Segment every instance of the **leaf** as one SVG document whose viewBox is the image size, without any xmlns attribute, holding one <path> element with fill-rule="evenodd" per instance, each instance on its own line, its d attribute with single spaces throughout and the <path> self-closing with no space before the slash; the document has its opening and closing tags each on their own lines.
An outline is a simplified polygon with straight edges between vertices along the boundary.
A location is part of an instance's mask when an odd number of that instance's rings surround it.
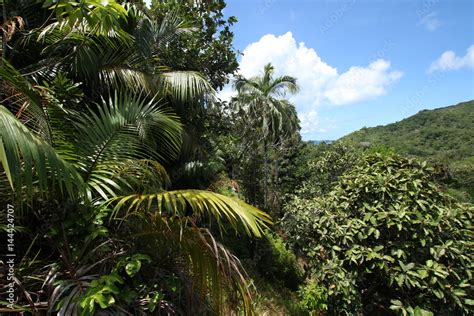
<svg viewBox="0 0 474 316">
<path fill-rule="evenodd" d="M 177 116 L 160 106 L 158 101 L 145 95 L 134 95 L 127 92 L 115 92 L 115 94 L 102 104 L 97 111 L 90 109 L 85 113 L 75 117 L 73 121 L 76 128 L 71 136 L 74 140 L 76 157 L 73 162 L 80 168 L 89 187 L 91 199 L 95 192 L 104 199 L 115 196 L 119 192 L 131 191 L 132 175 L 146 181 L 143 177 L 150 176 L 161 181 L 164 188 L 170 180 L 164 169 L 157 161 L 165 162 L 176 157 L 179 151 L 181 138 L 181 125 Z"/>
<path fill-rule="evenodd" d="M 61 192 L 66 192 L 72 197 L 76 196 L 84 191 L 84 183 L 81 177 L 74 167 L 61 158 L 51 146 L 36 136 L 24 125 L 11 114 L 9 110 L 0 105 L 0 159 L 12 189 L 19 193 L 23 190 L 19 189 L 23 187 L 28 195 L 32 195 L 36 185 L 38 185 L 42 194 L 47 193 L 50 188 L 53 181 L 58 185 Z"/>
<path fill-rule="evenodd" d="M 405 276 L 402 274 L 401 274 L 397 276 L 396 279 L 397 283 L 399 287 L 402 287 L 405 280 Z"/>
<path fill-rule="evenodd" d="M 130 276 L 132 277 L 140 270 L 141 266 L 141 261 L 137 260 L 131 262 L 126 264 L 125 269 L 126 273 Z"/>
<path fill-rule="evenodd" d="M 474 299 L 464 299 L 465 304 L 467 305 L 474 306 Z"/>
<path fill-rule="evenodd" d="M 125 218 L 131 212 L 150 214 L 168 217 L 177 216 L 183 219 L 189 216 L 199 218 L 205 215 L 211 215 L 215 218 L 220 229 L 224 229 L 222 219 L 226 220 L 234 230 L 239 231 L 241 227 L 249 235 L 260 237 L 263 231 L 271 222 L 270 218 L 267 214 L 256 208 L 240 200 L 225 196 L 214 192 L 199 190 L 179 190 L 175 191 L 168 191 L 154 194 L 134 195 L 110 199 L 106 204 L 116 203 L 112 216 L 117 217 L 121 209 L 127 204 Z M 186 215 L 191 211 L 191 215 Z"/>
<path fill-rule="evenodd" d="M 390 301 L 392 305 L 391 304 L 390 309 L 394 310 L 398 310 L 402 308 L 403 308 L 403 303 L 399 300 L 392 300 Z"/>
<path fill-rule="evenodd" d="M 422 269 L 417 271 L 420 278 L 423 279 L 427 277 L 428 275 L 428 274 L 427 270 Z"/>
<path fill-rule="evenodd" d="M 416 308 L 415 306 L 414 312 L 414 316 L 432 316 L 435 315 L 431 312 L 427 310 L 425 310 L 421 308 L 418 305 Z"/>
</svg>

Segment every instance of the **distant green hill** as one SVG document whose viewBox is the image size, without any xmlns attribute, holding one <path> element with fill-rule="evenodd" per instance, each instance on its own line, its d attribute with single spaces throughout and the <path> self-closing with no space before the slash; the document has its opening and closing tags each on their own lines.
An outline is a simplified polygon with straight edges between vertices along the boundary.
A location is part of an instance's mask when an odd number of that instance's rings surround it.
<svg viewBox="0 0 474 316">
<path fill-rule="evenodd" d="M 458 183 L 456 187 L 470 194 L 474 200 L 474 100 L 455 105 L 432 110 L 424 110 L 401 121 L 389 125 L 370 128 L 364 128 L 343 137 L 339 141 L 361 146 L 385 145 L 394 148 L 398 153 L 419 157 L 444 163 L 450 166 Z"/>
</svg>

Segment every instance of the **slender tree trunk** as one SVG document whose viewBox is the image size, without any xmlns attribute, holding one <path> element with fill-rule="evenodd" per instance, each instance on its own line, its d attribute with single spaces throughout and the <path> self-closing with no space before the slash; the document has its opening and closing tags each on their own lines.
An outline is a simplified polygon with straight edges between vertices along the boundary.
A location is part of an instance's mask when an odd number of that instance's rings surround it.
<svg viewBox="0 0 474 316">
<path fill-rule="evenodd" d="M 268 147 L 267 142 L 268 141 L 264 140 L 264 208 L 267 212 L 268 200 Z"/>
<path fill-rule="evenodd" d="M 0 65 L 3 65 L 6 57 L 6 33 L 3 27 L 6 22 L 7 18 L 6 7 L 6 1 L 4 0 L 2 3 L 2 16 L 3 20 L 2 25 L 2 41 L 1 45 L 2 51 L 1 55 L 2 59 L 0 62 Z"/>
<path fill-rule="evenodd" d="M 1 54 L 0 67 L 4 67 L 3 66 L 5 62 L 7 45 L 6 44 L 6 33 L 4 29 L 3 28 L 7 18 L 6 4 L 6 0 L 3 0 L 2 5 L 2 15 L 3 21 L 1 24 L 2 29 L 1 30 L 1 39 L 0 37 L 1 42 L 0 44 L 1 50 Z M 5 96 L 4 95 L 3 84 L 0 84 L 1 85 L 0 94 L 0 100 L 3 100 Z M 0 80 L 1 82 L 2 78 L 0 75 Z"/>
</svg>

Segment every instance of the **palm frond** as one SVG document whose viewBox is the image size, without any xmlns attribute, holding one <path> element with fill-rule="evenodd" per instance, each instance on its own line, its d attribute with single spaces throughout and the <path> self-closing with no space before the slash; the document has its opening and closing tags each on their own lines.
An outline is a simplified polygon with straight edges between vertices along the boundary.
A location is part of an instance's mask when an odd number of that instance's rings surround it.
<svg viewBox="0 0 474 316">
<path fill-rule="evenodd" d="M 52 141 L 51 128 L 46 107 L 41 91 L 33 86 L 19 71 L 5 61 L 3 67 L 0 67 L 0 75 L 3 80 L 2 85 L 3 91 L 7 92 L 7 96 L 3 101 L 3 105 L 8 105 L 15 113 L 16 117 L 31 128 L 39 136 L 49 143 Z"/>
<path fill-rule="evenodd" d="M 192 225 L 183 227 L 182 219 L 174 217 L 152 216 L 144 215 L 140 231 L 132 235 L 133 238 L 144 238 L 151 245 L 159 250 L 163 247 L 177 251 L 181 260 L 188 269 L 188 273 L 192 280 L 193 289 L 199 293 L 203 299 L 212 302 L 214 312 L 220 315 L 225 314 L 224 308 L 230 305 L 228 299 L 237 294 L 243 304 L 245 315 L 252 314 L 251 296 L 245 271 L 238 258 L 234 255 L 213 237 L 209 230 Z"/>
<path fill-rule="evenodd" d="M 105 199 L 113 195 L 124 187 L 130 187 L 124 177 L 119 177 L 124 168 L 130 165 L 131 160 L 137 161 L 144 159 L 149 159 L 159 161 L 167 161 L 178 155 L 180 146 L 181 126 L 177 117 L 167 109 L 159 105 L 159 101 L 144 95 L 135 95 L 125 92 L 121 93 L 117 92 L 96 109 L 89 108 L 89 111 L 78 116 L 74 121 L 76 128 L 73 134 L 76 154 L 75 163 L 83 174 L 85 181 L 89 184 L 90 188 Z M 92 198 L 92 191 L 88 194 Z"/>
<path fill-rule="evenodd" d="M 212 216 L 216 221 L 220 229 L 224 229 L 224 222 L 228 222 L 235 231 L 239 231 L 243 230 L 249 235 L 260 237 L 263 231 L 271 222 L 270 217 L 262 211 L 240 200 L 209 191 L 199 190 L 178 190 L 174 191 L 169 191 L 152 194 L 139 194 L 116 198 L 109 201 L 108 203 L 117 202 L 113 212 L 116 217 L 122 215 L 126 217 L 132 213 L 140 212 L 151 213 L 161 216 L 176 216 L 182 218 L 184 224 L 187 219 L 194 220 L 208 216 Z M 126 209 L 125 214 L 120 213 L 121 209 Z"/>
<path fill-rule="evenodd" d="M 7 109 L 0 105 L 0 160 L 11 187 L 18 194 L 24 190 L 26 194 L 31 196 L 36 189 L 37 184 L 40 193 L 46 193 L 57 185 L 62 193 L 66 192 L 71 196 L 77 196 L 83 189 L 83 181 L 81 177 L 74 168 L 70 164 L 63 160 L 51 146 L 36 136 Z"/>
<path fill-rule="evenodd" d="M 129 160 L 127 164 L 126 160 L 118 167 L 117 176 L 123 178 L 130 186 L 132 190 L 129 194 L 140 192 L 154 192 L 166 189 L 171 185 L 171 181 L 165 168 L 159 162 L 148 159 L 144 159 L 140 160 Z"/>
<path fill-rule="evenodd" d="M 238 293 L 245 315 L 252 314 L 252 297 L 250 291 L 246 273 L 239 259 L 234 255 L 223 245 L 215 240 L 211 233 L 206 229 L 193 227 L 183 231 L 181 244 L 183 252 L 188 255 L 195 286 L 202 295 L 209 293 L 215 312 L 220 315 L 225 314 L 224 307 L 231 305 L 225 303 L 227 293 L 233 296 Z"/>
<path fill-rule="evenodd" d="M 277 78 L 276 78 L 272 81 L 269 89 L 270 89 L 271 93 L 277 96 L 284 96 L 285 93 L 288 92 L 292 94 L 296 93 L 299 91 L 299 87 L 296 82 L 296 78 L 289 76 L 282 76 Z"/>
<path fill-rule="evenodd" d="M 158 22 L 152 19 L 135 5 L 127 4 L 128 18 L 129 31 L 135 38 L 137 46 L 142 53 L 151 58 L 167 45 L 177 39 L 180 34 L 193 32 L 194 28 L 186 22 L 181 19 L 177 11 L 172 11 L 165 15 L 163 19 Z"/>
<path fill-rule="evenodd" d="M 202 75 L 197 72 L 189 71 L 168 71 L 160 74 L 158 78 L 158 84 L 163 87 L 166 94 L 170 94 L 175 100 L 182 102 L 189 102 L 196 99 L 208 97 L 212 99 L 215 95 L 215 91 L 206 79 Z"/>
</svg>

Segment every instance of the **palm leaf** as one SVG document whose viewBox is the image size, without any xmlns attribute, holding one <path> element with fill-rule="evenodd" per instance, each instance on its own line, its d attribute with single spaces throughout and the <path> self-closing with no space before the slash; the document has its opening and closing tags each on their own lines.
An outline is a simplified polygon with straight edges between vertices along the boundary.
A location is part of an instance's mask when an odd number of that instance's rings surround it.
<svg viewBox="0 0 474 316">
<path fill-rule="evenodd" d="M 58 184 L 61 193 L 66 192 L 71 196 L 75 196 L 83 190 L 83 181 L 81 177 L 73 167 L 61 158 L 51 146 L 36 136 L 7 109 L 0 105 L 0 160 L 11 187 L 13 191 L 18 194 L 24 190 L 28 195 L 32 195 L 37 184 L 41 193 L 45 193 L 51 188 L 51 184 Z"/>
<path fill-rule="evenodd" d="M 214 304 L 214 311 L 218 314 L 224 314 L 224 307 L 230 304 L 225 304 L 226 293 L 232 294 L 236 293 L 240 295 L 240 301 L 243 306 L 243 310 L 246 315 L 252 314 L 252 297 L 250 292 L 246 274 L 239 259 L 234 255 L 223 245 L 215 240 L 209 230 L 197 227 L 186 230 L 183 235 L 182 244 L 185 253 L 189 254 L 190 265 L 192 268 L 192 275 L 195 281 L 194 285 L 199 289 L 202 294 L 207 292 L 211 294 L 211 300 Z M 231 289 L 231 291 L 224 291 L 226 287 Z"/>
<path fill-rule="evenodd" d="M 189 102 L 198 98 L 203 98 L 208 97 L 212 99 L 215 94 L 215 92 L 207 80 L 199 73 L 191 71 L 171 71 L 162 73 L 158 78 L 158 84 L 162 86 L 166 92 L 179 102 Z"/>
<path fill-rule="evenodd" d="M 128 14 L 127 21 L 130 26 L 125 30 L 113 37 L 107 34 L 88 32 L 83 32 L 81 28 L 73 28 L 65 21 L 50 25 L 40 32 L 29 37 L 35 37 L 46 45 L 44 52 L 51 62 L 48 68 L 55 71 L 59 69 L 66 73 L 72 73 L 80 80 L 84 80 L 93 85 L 101 83 L 106 86 L 112 86 L 118 89 L 125 86 L 137 91 L 142 90 L 152 94 L 169 95 L 179 102 L 189 102 L 197 98 L 212 98 L 215 92 L 205 78 L 197 72 L 187 71 L 171 71 L 159 63 L 159 55 L 161 50 L 181 33 L 190 32 L 191 28 L 177 18 L 177 14 L 169 14 L 159 23 L 148 18 L 143 12 L 132 5 L 127 5 Z M 125 35 L 133 34 L 133 38 Z M 59 54 L 62 58 L 55 58 Z"/>
<path fill-rule="evenodd" d="M 220 229 L 224 229 L 224 221 L 228 222 L 234 230 L 239 231 L 243 229 L 248 235 L 260 237 L 264 229 L 271 223 L 271 219 L 267 214 L 252 206 L 240 200 L 209 191 L 199 190 L 175 190 L 155 194 L 133 195 L 113 199 L 108 202 L 117 202 L 114 211 L 115 216 L 119 215 L 121 209 L 126 208 L 126 217 L 131 212 L 142 212 L 159 214 L 161 216 L 179 216 L 185 222 L 186 218 L 192 219 L 201 218 L 207 215 L 213 217 L 217 222 Z"/>
<path fill-rule="evenodd" d="M 252 314 L 251 297 L 245 272 L 238 258 L 235 256 L 213 237 L 209 230 L 192 225 L 183 227 L 182 219 L 165 217 L 159 215 L 153 216 L 138 214 L 143 220 L 140 231 L 129 237 L 135 238 L 146 239 L 148 244 L 159 252 L 164 249 L 177 251 L 181 259 L 176 261 L 184 263 L 192 280 L 193 289 L 197 290 L 204 300 L 208 299 L 212 304 L 215 312 L 219 315 L 225 314 L 224 307 L 231 305 L 224 303 L 230 296 L 238 294 L 243 304 L 245 314 Z"/>
<path fill-rule="evenodd" d="M 3 91 L 7 92 L 7 98 L 3 101 L 5 106 L 8 102 L 10 108 L 16 112 L 16 117 L 29 126 L 35 133 L 48 142 L 51 143 L 52 138 L 51 131 L 51 127 L 49 122 L 48 113 L 40 90 L 36 88 L 16 69 L 5 61 L 3 67 L 0 67 L 0 76 L 3 80 L 2 84 Z"/>
<path fill-rule="evenodd" d="M 143 174 L 149 174 L 149 168 L 137 162 L 143 159 L 159 161 L 167 161 L 178 156 L 180 146 L 181 126 L 177 117 L 162 106 L 153 98 L 149 98 L 145 95 L 135 95 L 125 92 L 121 93 L 117 92 L 96 109 L 89 108 L 89 112 L 81 114 L 73 120 L 76 128 L 71 136 L 75 145 L 75 157 L 74 162 L 82 173 L 90 188 L 89 197 L 92 198 L 94 191 L 106 199 L 123 189 L 130 187 L 125 177 L 119 177 L 124 169 L 129 167 L 132 161 L 136 161 L 134 172 L 138 172 L 142 166 Z M 162 179 L 164 184 L 168 181 L 165 175 Z M 161 174 L 156 172 L 155 176 Z"/>
</svg>

